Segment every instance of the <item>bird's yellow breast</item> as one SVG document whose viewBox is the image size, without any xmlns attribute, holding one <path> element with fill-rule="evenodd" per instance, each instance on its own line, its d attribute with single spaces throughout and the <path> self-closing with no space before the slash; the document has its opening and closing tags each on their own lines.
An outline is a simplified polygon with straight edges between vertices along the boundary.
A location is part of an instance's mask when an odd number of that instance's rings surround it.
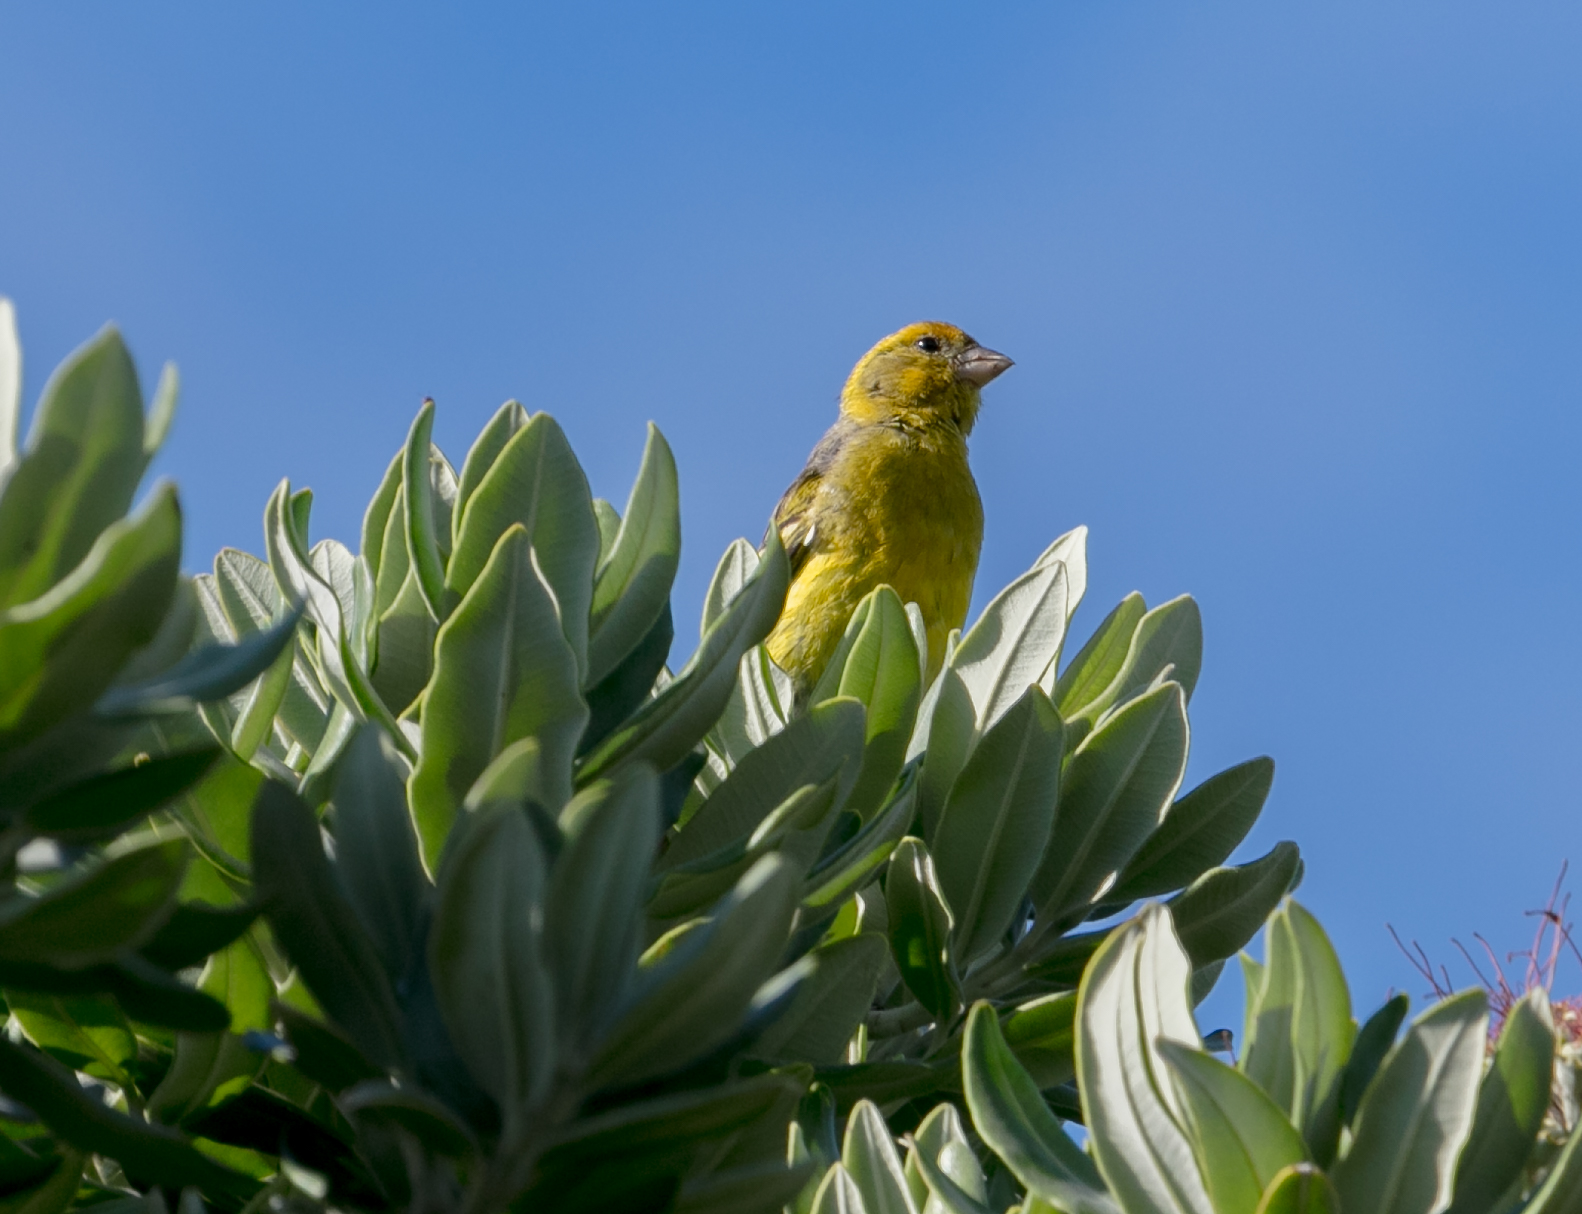
<svg viewBox="0 0 1582 1214">
<path fill-rule="evenodd" d="M 881 584 L 889 584 L 904 601 L 918 603 L 927 629 L 929 678 L 942 664 L 946 635 L 965 621 L 982 537 L 982 505 L 968 466 L 965 439 L 952 427 L 902 428 L 887 424 L 853 425 L 842 437 L 839 448 L 822 478 L 809 514 L 818 530 L 811 554 L 792 582 L 781 624 L 769 642 L 771 656 L 794 675 L 822 670 L 860 599 Z"/>
</svg>

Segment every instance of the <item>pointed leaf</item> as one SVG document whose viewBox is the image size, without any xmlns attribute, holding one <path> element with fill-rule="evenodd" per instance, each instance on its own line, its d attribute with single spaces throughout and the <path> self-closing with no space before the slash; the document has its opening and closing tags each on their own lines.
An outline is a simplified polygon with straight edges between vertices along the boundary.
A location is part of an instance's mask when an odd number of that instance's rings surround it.
<svg viewBox="0 0 1582 1214">
<path fill-rule="evenodd" d="M 1095 1164 L 1063 1131 L 1034 1082 L 1005 1041 L 992 1005 L 979 1001 L 969 1015 L 962 1055 L 963 1084 L 974 1127 L 1028 1191 L 1072 1214 L 1118 1214 L 1118 1206 L 1106 1191 Z"/>
<path fill-rule="evenodd" d="M 1085 739 L 1072 756 L 1061 782 L 1060 804 L 1052 836 L 1031 886 L 1042 930 L 1055 930 L 1085 915 L 1088 904 L 1107 889 L 1144 840 L 1157 827 L 1185 772 L 1189 733 L 1183 694 L 1177 685 L 1167 682 L 1121 709 Z"/>
<path fill-rule="evenodd" d="M 1195 1047 L 1200 1038 L 1189 1004 L 1190 962 L 1175 937 L 1167 911 L 1151 904 L 1109 936 L 1087 968 L 1079 992 L 1076 1060 L 1093 1157 L 1116 1200 L 1127 1213 L 1184 1211 L 1193 1214 L 1212 1214 L 1212 1207 L 1197 1168 L 1189 1139 L 1182 1129 L 1184 1112 L 1159 1051 L 1163 1039 Z"/>
<path fill-rule="evenodd" d="M 135 369 L 117 329 L 110 325 L 78 349 L 52 374 L 36 407 L 25 447 L 0 488 L 0 611 L 42 595 L 83 561 L 104 530 L 126 515 L 145 467 L 143 403 Z M 0 341 L 15 352 L 9 306 L 0 327 L 9 331 Z M 10 408 L 0 424 L 15 425 L 16 410 Z M 15 353 L 0 358 L 15 365 Z M 0 393 L 10 394 L 12 384 L 4 384 Z"/>
<path fill-rule="evenodd" d="M 467 596 L 438 632 L 434 675 L 424 703 L 421 752 L 410 782 L 410 796 L 427 866 L 434 868 L 455 814 L 471 785 L 497 755 L 512 743 L 530 735 L 538 740 L 554 803 L 544 806 L 554 813 L 569 796 L 572 757 L 588 716 L 580 691 L 575 657 L 561 632 L 553 596 L 540 575 L 526 529 L 515 524 L 507 530 Z"/>
<path fill-rule="evenodd" d="M 1065 563 L 1056 561 L 1034 567 L 1000 592 L 961 639 L 952 656 L 951 665 L 963 681 L 975 707 L 979 733 L 986 730 L 1004 715 L 1055 659 L 1062 643 L 1073 602 Z"/>
<path fill-rule="evenodd" d="M 917 1208 L 908 1189 L 900 1155 L 883 1116 L 871 1101 L 861 1099 L 849 1113 L 842 1149 L 842 1162 L 859 1193 L 862 1205 L 868 1214 L 917 1214 Z"/>
<path fill-rule="evenodd" d="M 1301 860 L 1296 844 L 1284 840 L 1264 856 L 1241 866 L 1209 870 L 1169 904 L 1178 936 L 1196 969 L 1236 955 L 1266 922 L 1292 886 Z"/>
<path fill-rule="evenodd" d="M 500 1103 L 509 1128 L 545 1095 L 555 1074 L 555 996 L 543 955 L 542 924 L 547 868 L 541 845 L 526 814 L 511 807 L 491 808 L 460 837 L 441 874 L 434 923 L 429 942 L 429 962 L 446 1024 L 473 1077 Z"/>
<path fill-rule="evenodd" d="M 459 480 L 452 521 L 452 548 L 459 544 L 461 530 L 468 504 L 510 440 L 528 425 L 530 417 L 522 404 L 510 399 L 500 407 L 485 426 L 467 453 Z"/>
<path fill-rule="evenodd" d="M 1102 622 L 1059 677 L 1051 697 L 1065 718 L 1076 719 L 1087 705 L 1097 699 L 1114 680 L 1124 664 L 1138 625 L 1146 613 L 1146 605 L 1140 593 L 1132 592 L 1125 597 Z"/>
<path fill-rule="evenodd" d="M 903 981 L 924 1008 L 937 1018 L 948 1016 L 959 1004 L 958 981 L 950 952 L 951 912 L 940 889 L 933 858 L 921 840 L 904 838 L 891 855 L 884 885 L 892 953 Z"/>
<path fill-rule="evenodd" d="M 537 568 L 556 605 L 561 630 L 581 678 L 588 673 L 588 622 L 599 541 L 587 480 L 562 430 L 547 413 L 539 413 L 507 441 L 467 504 L 446 578 L 448 601 L 453 604 L 467 594 L 484 569 L 502 536 L 513 526 L 520 526 L 528 538 Z"/>
<path fill-rule="evenodd" d="M 1334 1187 L 1324 1173 L 1312 1164 L 1300 1163 L 1282 1170 L 1266 1190 L 1256 1209 L 1256 1214 L 1340 1214 L 1340 1203 Z"/>
<path fill-rule="evenodd" d="M 1168 894 L 1190 884 L 1208 870 L 1224 863 L 1256 821 L 1272 784 L 1275 763 L 1266 757 L 1254 759 L 1215 775 L 1171 805 L 1158 829 L 1145 840 L 1106 897 L 1117 903 Z"/>
<path fill-rule="evenodd" d="M 1485 993 L 1480 989 L 1461 993 L 1434 1006 L 1418 1017 L 1383 1062 L 1358 1111 L 1351 1146 L 1330 1172 L 1342 1207 L 1348 1214 L 1431 1214 L 1448 1206 L 1455 1166 L 1471 1128 L 1486 1039 L 1488 1006 Z"/>
<path fill-rule="evenodd" d="M 936 856 L 940 885 L 955 918 L 953 938 L 957 962 L 964 968 L 998 946 L 1025 902 L 1027 887 L 1050 840 L 1064 750 L 1061 720 L 1042 690 L 1033 684 L 985 734 L 953 786 L 929 847 Z"/>
<path fill-rule="evenodd" d="M 155 639 L 177 586 L 181 540 L 181 517 L 173 488 L 161 484 L 136 516 L 107 526 L 78 566 L 40 597 L 0 610 L 0 749 L 18 746 L 73 713 L 84 709 L 106 690 L 130 655 Z"/>
<path fill-rule="evenodd" d="M 396 1067 L 402 1059 L 399 1010 L 376 950 L 338 884 L 325 855 L 317 821 L 308 806 L 283 786 L 267 780 L 259 790 L 252 817 L 252 857 L 257 894 L 266 905 L 269 923 L 276 938 L 323 1009 L 371 1060 L 384 1067 Z"/>
<path fill-rule="evenodd" d="M 642 941 L 642 904 L 659 835 L 658 780 L 646 765 L 633 765 L 609 780 L 595 782 L 572 799 L 561 816 L 568 842 L 553 869 L 545 911 L 545 949 L 557 1002 L 561 1052 L 575 1065 L 608 1028 L 632 985 Z"/>
<path fill-rule="evenodd" d="M 789 578 L 788 564 L 778 539 L 772 534 L 759 564 L 741 590 L 711 627 L 686 667 L 662 690 L 583 760 L 576 778 L 581 785 L 625 762 L 644 760 L 662 772 L 669 769 L 693 749 L 717 719 L 734 687 L 741 655 L 765 638 L 779 616 Z"/>
<path fill-rule="evenodd" d="M 406 976 L 421 946 L 421 926 L 432 892 L 420 862 L 415 832 L 407 807 L 405 780 L 407 766 L 384 731 L 365 725 L 356 732 L 336 765 L 331 796 L 337 871 L 344 890 L 379 955 L 392 984 L 399 984 Z"/>
<path fill-rule="evenodd" d="M 651 423 L 641 465 L 608 556 L 600 561 L 591 606 L 592 616 L 587 679 L 590 684 L 600 681 L 635 648 L 667 605 L 680 554 L 681 537 L 677 473 L 671 452 L 658 428 Z"/>
<path fill-rule="evenodd" d="M 803 981 L 788 1009 L 760 1035 L 750 1051 L 758 1057 L 825 1064 L 842 1062 L 847 1046 L 873 1001 L 877 981 L 890 952 L 884 937 L 875 933 L 861 933 L 820 946 L 808 955 L 816 965 L 811 977 Z"/>
<path fill-rule="evenodd" d="M 1287 1167 L 1307 1160 L 1303 1138 L 1255 1082 L 1201 1050 L 1170 1041 L 1162 1041 L 1159 1047 L 1187 1114 L 1196 1156 L 1216 1214 L 1254 1214 L 1264 1192 Z"/>
<path fill-rule="evenodd" d="M 798 887 L 796 870 L 776 855 L 765 856 L 744 875 L 713 918 L 644 970 L 626 1010 L 608 1036 L 589 1076 L 590 1087 L 627 1086 L 679 1069 L 735 1036 L 757 989 L 772 975 L 788 935 Z"/>
<path fill-rule="evenodd" d="M 433 618 L 442 622 L 446 619 L 445 584 L 445 564 L 440 549 L 430 466 L 434 404 L 432 400 L 425 400 L 413 422 L 403 454 L 403 486 L 404 526 L 408 554 L 419 588 Z"/>
<path fill-rule="evenodd" d="M 1547 989 L 1534 988 L 1514 1005 L 1506 1018 L 1489 1068 L 1481 1082 L 1470 1136 L 1458 1162 L 1450 1214 L 1494 1214 L 1507 1191 L 1522 1176 L 1549 1108 L 1557 1039 Z"/>
</svg>

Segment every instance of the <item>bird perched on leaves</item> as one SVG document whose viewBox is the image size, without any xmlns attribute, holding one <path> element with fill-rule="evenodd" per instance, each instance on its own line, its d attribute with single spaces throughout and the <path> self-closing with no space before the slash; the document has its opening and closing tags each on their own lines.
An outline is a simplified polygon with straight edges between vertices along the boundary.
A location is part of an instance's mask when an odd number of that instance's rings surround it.
<svg viewBox="0 0 1582 1214">
<path fill-rule="evenodd" d="M 863 596 L 886 583 L 906 602 L 917 602 L 926 625 L 929 678 L 941 667 L 947 634 L 964 623 L 981 545 L 983 522 L 981 501 L 968 464 L 967 441 L 980 405 L 980 390 L 1013 364 L 1008 357 L 983 347 L 954 325 L 924 321 L 884 338 L 857 363 L 842 391 L 839 418 L 826 433 L 776 507 L 772 520 L 790 559 L 792 578 L 783 613 L 767 644 L 771 658 L 793 677 L 800 701 L 812 690 Z"/>
</svg>

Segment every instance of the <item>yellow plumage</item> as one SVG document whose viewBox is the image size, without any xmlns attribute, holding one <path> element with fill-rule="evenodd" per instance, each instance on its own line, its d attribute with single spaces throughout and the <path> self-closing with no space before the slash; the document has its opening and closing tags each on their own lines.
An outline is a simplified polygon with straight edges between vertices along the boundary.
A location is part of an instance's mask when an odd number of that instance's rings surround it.
<svg viewBox="0 0 1582 1214">
<path fill-rule="evenodd" d="M 980 388 L 1012 364 L 1008 358 L 982 347 L 954 325 L 929 322 L 912 325 L 884 339 L 859 361 L 842 391 L 839 419 L 825 435 L 775 509 L 773 521 L 791 559 L 793 576 L 782 617 L 767 642 L 772 659 L 794 677 L 800 697 L 813 687 L 843 633 L 852 611 L 866 594 L 884 583 L 921 609 L 927 632 L 929 678 L 940 669 L 948 632 L 964 623 L 981 545 L 983 519 L 981 502 L 969 467 L 966 440 L 977 415 Z"/>
</svg>

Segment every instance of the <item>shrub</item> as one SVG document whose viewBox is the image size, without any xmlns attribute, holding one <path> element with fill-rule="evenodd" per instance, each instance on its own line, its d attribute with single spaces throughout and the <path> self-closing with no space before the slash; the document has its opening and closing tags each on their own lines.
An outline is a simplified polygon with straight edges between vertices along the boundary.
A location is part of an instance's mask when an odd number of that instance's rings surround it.
<svg viewBox="0 0 1582 1214">
<path fill-rule="evenodd" d="M 12 839 L 51 836 L 69 845 L 56 870 L 19 875 L 0 919 L 0 971 L 14 1028 L 0 1048 L 0 1089 L 19 1104 L 7 1201 L 36 1212 L 110 1200 L 491 1211 L 909 1208 L 1208 1209 L 1225 1132 L 1209 1108 L 1228 1083 L 1282 1160 L 1297 1136 L 1319 1166 L 1342 1140 L 1350 1012 L 1308 1024 L 1315 987 L 1275 949 L 1259 980 L 1244 1071 L 1204 1069 L 1190 1009 L 1301 877 L 1294 844 L 1242 866 L 1222 867 L 1263 807 L 1273 764 L 1256 758 L 1181 793 L 1202 635 L 1193 601 L 1124 599 L 1068 661 L 1065 639 L 1086 582 L 1085 530 L 1062 536 L 988 605 L 925 688 L 918 613 L 884 588 L 865 599 L 804 711 L 759 645 L 780 613 L 789 571 L 777 540 L 729 547 L 707 593 L 697 650 L 672 674 L 670 590 L 681 546 L 676 468 L 654 429 L 624 512 L 595 497 L 555 420 L 507 403 L 456 469 L 429 439 L 434 407 L 425 403 L 366 512 L 358 553 L 331 539 L 309 544 L 312 494 L 283 482 L 264 508 L 264 557 L 223 550 L 210 573 L 180 579 L 173 494 L 158 488 L 134 520 L 120 523 L 170 405 L 144 423 L 131 364 L 112 333 L 83 348 L 47 388 L 27 449 L 0 495 L 0 561 L 10 533 L 47 538 L 14 566 L 0 628 L 34 628 L 87 585 L 115 610 L 16 650 L 0 752 Z M 1155 1148 L 1174 1160 L 1163 1188 L 1124 1179 Z M 1091 1158 L 1058 1128 L 1088 1110 Z M 1226 1188 L 1235 1210 L 1269 1186 Z M 1293 904 L 1270 931 L 1306 930 Z M 894 1134 L 912 1134 L 909 1162 L 897 1164 Z"/>
</svg>

